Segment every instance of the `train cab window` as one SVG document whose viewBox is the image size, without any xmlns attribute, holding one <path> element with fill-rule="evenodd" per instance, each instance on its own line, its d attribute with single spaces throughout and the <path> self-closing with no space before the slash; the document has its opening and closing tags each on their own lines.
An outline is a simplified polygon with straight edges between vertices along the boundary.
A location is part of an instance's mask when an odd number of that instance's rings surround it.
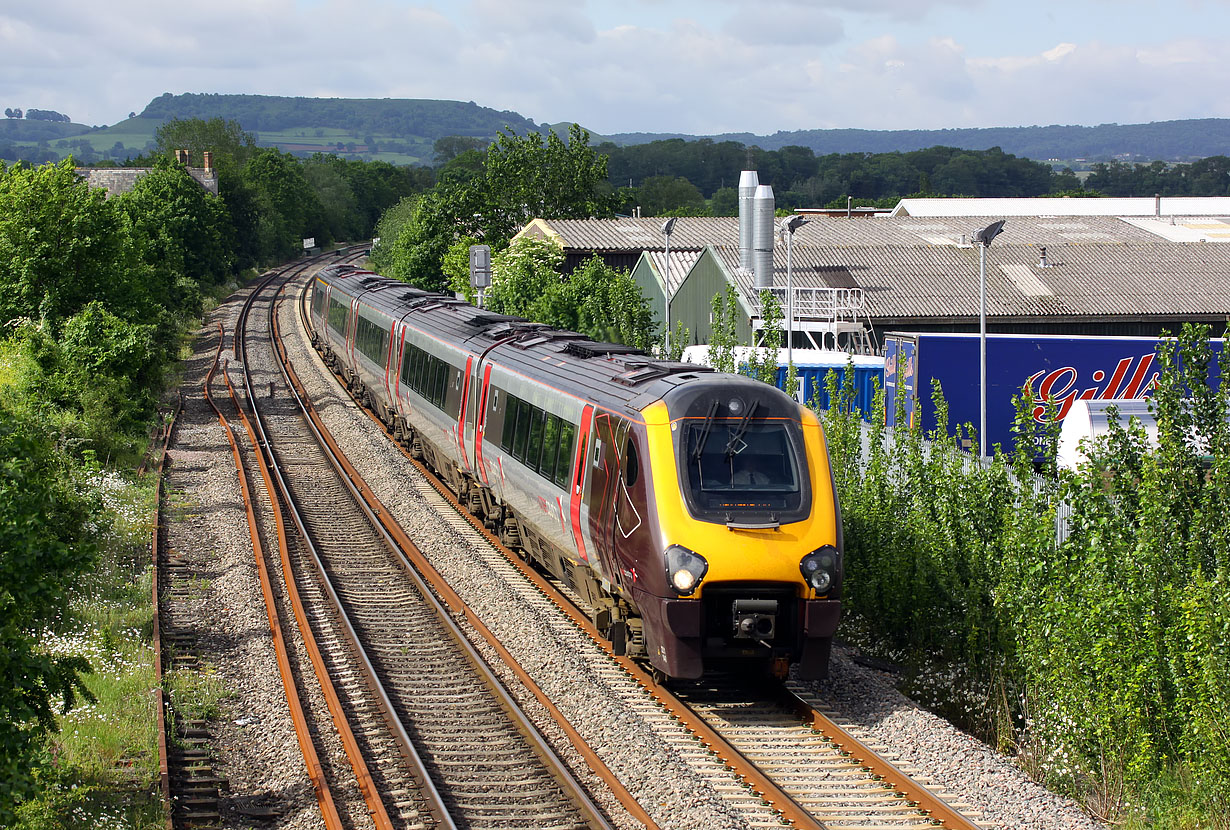
<svg viewBox="0 0 1230 830">
<path fill-rule="evenodd" d="M 733 420 L 715 423 L 697 419 L 686 427 L 680 446 L 683 456 L 681 468 L 685 497 L 694 516 L 715 521 L 729 521 L 731 516 L 750 513 L 775 515 L 783 522 L 807 515 L 810 492 L 801 435 L 795 425 L 778 422 L 745 422 Z"/>
<path fill-rule="evenodd" d="M 639 476 L 639 461 L 635 443 L 630 437 L 626 442 L 624 458 L 624 480 L 625 486 L 630 487 L 634 486 Z"/>
<path fill-rule="evenodd" d="M 559 447 L 554 475 L 552 479 L 555 484 L 566 489 L 569 485 L 569 477 L 572 467 L 573 446 L 577 427 L 569 421 L 561 421 Z"/>
</svg>

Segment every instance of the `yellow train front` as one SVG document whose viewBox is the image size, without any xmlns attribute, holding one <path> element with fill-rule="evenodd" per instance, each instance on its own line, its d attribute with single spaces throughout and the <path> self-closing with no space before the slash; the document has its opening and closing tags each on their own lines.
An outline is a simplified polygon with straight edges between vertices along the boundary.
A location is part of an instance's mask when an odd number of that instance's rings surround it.
<svg viewBox="0 0 1230 830">
<path fill-rule="evenodd" d="M 705 669 L 765 669 L 781 676 L 793 662 L 802 678 L 826 677 L 832 638 L 839 620 L 842 573 L 842 541 L 840 515 L 822 429 L 814 414 L 774 388 L 743 377 L 713 374 L 679 386 L 641 410 L 649 470 L 643 495 L 649 516 L 640 544 L 620 545 L 627 554 L 657 552 L 658 567 L 619 555 L 620 568 L 634 571 L 632 599 L 643 620 L 645 655 L 664 676 L 697 679 Z"/>
</svg>

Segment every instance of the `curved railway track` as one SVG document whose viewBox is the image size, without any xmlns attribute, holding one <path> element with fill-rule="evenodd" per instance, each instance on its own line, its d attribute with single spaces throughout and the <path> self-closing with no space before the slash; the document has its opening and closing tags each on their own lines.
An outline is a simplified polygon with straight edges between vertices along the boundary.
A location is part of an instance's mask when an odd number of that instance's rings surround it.
<svg viewBox="0 0 1230 830">
<path fill-rule="evenodd" d="M 277 493 L 279 528 L 295 530 L 278 543 L 289 596 L 306 642 L 319 641 L 321 656 L 311 658 L 322 686 L 329 677 L 342 678 L 331 714 L 340 732 L 352 717 L 355 749 L 348 753 L 376 826 L 505 827 L 609 827 L 608 822 L 515 705 L 393 543 L 353 497 L 353 491 L 303 417 L 267 346 L 275 303 L 264 294 L 255 304 L 268 314 L 249 331 L 253 318 L 245 313 L 237 328 L 235 356 L 245 375 L 245 396 L 233 392 L 234 405 L 248 425 L 250 444 L 259 448 L 267 491 Z M 333 783 L 322 773 L 317 792 Z M 240 400 L 253 414 L 244 419 Z"/>
<path fill-rule="evenodd" d="M 627 658 L 616 657 L 582 610 L 559 588 L 527 565 L 464 510 L 444 484 L 402 449 L 403 456 L 426 476 L 434 490 L 431 495 L 450 526 L 487 543 L 491 569 L 516 569 L 526 592 L 525 603 L 542 605 L 544 614 L 563 612 L 570 624 L 589 635 L 594 647 L 605 653 L 605 661 L 593 671 L 619 692 L 627 707 L 646 720 L 667 744 L 675 748 L 751 826 L 827 827 L 836 830 L 867 827 L 918 828 L 939 826 L 969 830 L 979 826 L 923 783 L 894 767 L 886 757 L 891 750 L 867 747 L 819 711 L 820 702 L 797 697 L 781 686 L 765 697 L 751 696 L 746 688 L 697 685 L 674 691 L 655 684 L 651 675 Z M 301 326 L 310 329 L 300 294 L 298 305 Z M 369 418 L 384 431 L 384 425 L 368 411 Z"/>
</svg>

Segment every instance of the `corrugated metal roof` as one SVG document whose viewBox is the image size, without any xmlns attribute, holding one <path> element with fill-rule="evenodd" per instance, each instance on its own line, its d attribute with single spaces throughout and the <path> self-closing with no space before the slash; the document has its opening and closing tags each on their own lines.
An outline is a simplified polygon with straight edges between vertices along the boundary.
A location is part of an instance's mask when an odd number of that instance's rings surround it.
<svg viewBox="0 0 1230 830">
<path fill-rule="evenodd" d="M 907 216 L 920 217 L 967 217 L 991 215 L 1001 217 L 1076 216 L 1154 216 L 1160 211 L 1161 216 L 1201 216 L 1230 215 L 1230 197 L 1161 197 L 1160 202 L 1155 197 L 1065 198 L 916 198 L 902 199 L 889 215 L 893 217 Z"/>
<path fill-rule="evenodd" d="M 1142 242 L 1134 244 L 1098 245 L 1068 244 L 1048 248 L 1048 267 L 1039 267 L 1038 250 L 1032 246 L 993 245 L 988 250 L 987 285 L 988 317 L 1071 316 L 1125 316 L 1230 315 L 1230 246 Z M 845 269 L 863 290 L 867 314 L 872 318 L 970 318 L 978 315 L 979 249 L 950 246 L 816 247 L 796 244 L 792 256 L 792 284 L 798 288 L 833 288 L 827 277 L 833 268 Z M 754 294 L 752 274 L 738 268 L 738 249 L 727 246 L 713 250 L 747 298 Z M 785 287 L 787 278 L 785 251 L 775 250 L 774 286 Z"/>
<path fill-rule="evenodd" d="M 1034 216 L 1010 217 L 1003 232 L 988 249 L 988 315 L 993 318 L 1076 317 L 1230 316 L 1230 245 L 1216 244 L 1230 239 L 1216 235 L 1230 231 L 1230 223 L 1194 216 L 1162 219 L 1091 216 Z M 874 319 L 943 318 L 972 319 L 978 315 L 979 249 L 969 243 L 974 231 L 1003 216 L 985 215 L 867 219 L 814 218 L 796 231 L 793 241 L 793 284 L 800 288 L 863 288 L 867 313 Z M 693 266 L 708 245 L 747 299 L 753 296 L 751 273 L 739 270 L 738 225 L 736 217 L 684 217 L 676 223 L 671 239 L 671 274 L 674 287 Z M 604 220 L 552 220 L 545 223 L 570 247 L 604 250 L 644 250 L 660 275 L 665 270 L 660 218 Z M 786 285 L 786 247 L 779 241 L 774 250 L 774 285 Z M 1048 267 L 1039 267 L 1043 247 Z M 997 200 L 977 199 L 980 206 Z M 1030 202 L 1059 200 L 1008 200 Z"/>
<path fill-rule="evenodd" d="M 559 236 L 564 247 L 598 251 L 633 250 L 661 250 L 665 248 L 665 238 L 661 231 L 664 217 L 648 218 L 537 220 Z M 701 250 L 708 244 L 738 244 L 738 217 L 681 217 L 676 221 L 670 240 L 672 250 Z"/>
<path fill-rule="evenodd" d="M 685 277 L 700 257 L 702 251 L 696 250 L 677 250 L 672 243 L 670 255 L 670 267 L 671 297 L 675 293 Z M 666 269 L 666 251 L 647 251 L 645 255 L 661 281 L 665 281 Z"/>
</svg>

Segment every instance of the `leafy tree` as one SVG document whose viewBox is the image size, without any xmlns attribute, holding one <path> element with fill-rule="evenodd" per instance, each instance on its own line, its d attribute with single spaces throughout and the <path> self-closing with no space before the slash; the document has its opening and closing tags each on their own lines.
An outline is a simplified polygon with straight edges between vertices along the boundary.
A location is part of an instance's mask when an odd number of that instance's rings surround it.
<svg viewBox="0 0 1230 830">
<path fill-rule="evenodd" d="M 456 240 L 466 235 L 500 250 L 530 217 L 538 216 L 550 218 L 580 218 L 611 215 L 613 200 L 605 190 L 605 158 L 588 146 L 589 134 L 573 124 L 567 144 L 552 131 L 545 140 L 538 132 L 522 136 L 502 132 L 486 153 L 480 174 L 469 165 L 477 151 L 465 151 L 441 170 L 439 184 L 416 204 L 412 216 L 392 243 L 394 249 L 380 255 L 389 268 L 387 274 L 426 288 L 443 288 L 445 281 L 440 270 L 445 254 Z"/>
<path fill-rule="evenodd" d="M 705 199 L 699 189 L 685 178 L 680 176 L 654 176 L 646 179 L 641 186 L 635 189 L 635 198 L 645 216 L 676 215 L 704 215 L 706 208 Z"/>
<path fill-rule="evenodd" d="M 437 165 L 442 165 L 450 161 L 468 151 L 481 151 L 487 146 L 488 142 L 481 138 L 473 136 L 446 136 L 436 139 L 433 146 L 434 158 Z"/>
<path fill-rule="evenodd" d="M 762 322 L 760 346 L 764 348 L 764 354 L 754 350 L 750 352 L 745 362 L 745 373 L 765 383 L 776 385 L 778 369 L 778 353 L 783 341 L 783 334 L 781 324 L 784 316 L 780 304 L 769 290 L 761 290 L 760 298 Z"/>
<path fill-rule="evenodd" d="M 605 264 L 599 257 L 593 256 L 570 274 L 564 287 L 564 292 L 576 309 L 576 325 L 571 327 L 598 341 L 617 342 L 648 350 L 654 337 L 655 322 L 647 300 L 628 271 L 618 271 Z M 680 354 L 688 336 L 685 328 L 675 339 Z"/>
<path fill-rule="evenodd" d="M 504 250 L 492 254 L 492 284 L 486 293 L 486 306 L 493 311 L 553 325 L 570 310 L 554 308 L 561 278 L 558 269 L 563 263 L 563 252 L 555 243 L 548 240 L 525 238 Z"/>
<path fill-rule="evenodd" d="M 67 476 L 61 460 L 39 430 L 0 402 L 0 555 L 0 824 L 11 826 L 16 802 L 33 790 L 32 768 L 41 737 L 57 728 L 52 709 L 58 699 L 67 711 L 79 695 L 92 700 L 79 675 L 90 670 L 85 658 L 52 655 L 39 646 L 39 635 L 64 609 L 66 591 L 74 577 L 88 570 L 96 551 L 87 530 L 91 507 Z"/>
<path fill-rule="evenodd" d="M 463 295 L 468 302 L 477 303 L 477 292 L 470 284 L 470 255 L 469 250 L 472 245 L 480 244 L 475 238 L 467 236 L 459 239 L 450 247 L 445 256 L 442 265 L 443 272 L 448 282 L 448 289 L 456 294 Z"/>
<path fill-rule="evenodd" d="M 328 244 L 331 240 L 319 200 L 304 174 L 303 168 L 294 157 L 271 148 L 261 148 L 242 169 L 242 179 L 253 191 L 257 210 L 261 253 L 272 258 L 287 259 L 302 253 L 302 239 L 310 237 L 317 239 L 318 244 Z"/>
<path fill-rule="evenodd" d="M 491 310 L 521 317 L 565 330 L 577 331 L 597 341 L 618 342 L 648 349 L 653 338 L 654 320 L 647 301 L 627 272 L 615 271 L 595 256 L 564 279 L 557 270 L 563 264 L 563 253 L 556 244 L 547 240 L 523 239 L 492 257 L 492 287 L 486 292 L 486 304 Z"/>
<path fill-rule="evenodd" d="M 734 289 L 728 285 L 725 290 L 714 295 L 712 302 L 712 321 L 709 341 L 708 364 L 719 372 L 734 373 L 737 367 L 734 350 L 738 344 L 736 322 L 739 311 Z"/>
<path fill-rule="evenodd" d="M 118 197 L 116 202 L 128 216 L 132 230 L 145 254 L 146 262 L 158 272 L 157 284 L 160 289 L 155 301 L 174 311 L 196 312 L 199 292 L 190 291 L 188 296 L 175 296 L 175 283 L 181 276 L 198 285 L 210 285 L 220 282 L 230 273 L 233 263 L 230 256 L 232 231 L 229 217 L 221 200 L 201 187 L 182 166 L 161 157 L 150 172 L 137 179 L 131 191 Z"/>
<path fill-rule="evenodd" d="M 100 300 L 112 308 L 132 307 L 144 293 L 144 280 L 149 272 L 140 261 L 117 205 L 106 200 L 103 189 L 91 189 L 75 171 L 71 159 L 57 164 L 31 168 L 20 165 L 6 169 L 0 162 L 0 322 L 22 317 L 59 321 L 84 307 L 90 300 Z"/>
<path fill-rule="evenodd" d="M 155 132 L 155 142 L 158 154 L 165 156 L 171 155 L 175 149 L 187 149 L 195 160 L 203 159 L 203 151 L 212 151 L 215 166 L 222 168 L 231 165 L 241 167 L 255 155 L 258 149 L 253 135 L 243 130 L 239 122 L 215 117 L 207 120 L 196 118 L 173 118 L 159 125 Z"/>
</svg>

